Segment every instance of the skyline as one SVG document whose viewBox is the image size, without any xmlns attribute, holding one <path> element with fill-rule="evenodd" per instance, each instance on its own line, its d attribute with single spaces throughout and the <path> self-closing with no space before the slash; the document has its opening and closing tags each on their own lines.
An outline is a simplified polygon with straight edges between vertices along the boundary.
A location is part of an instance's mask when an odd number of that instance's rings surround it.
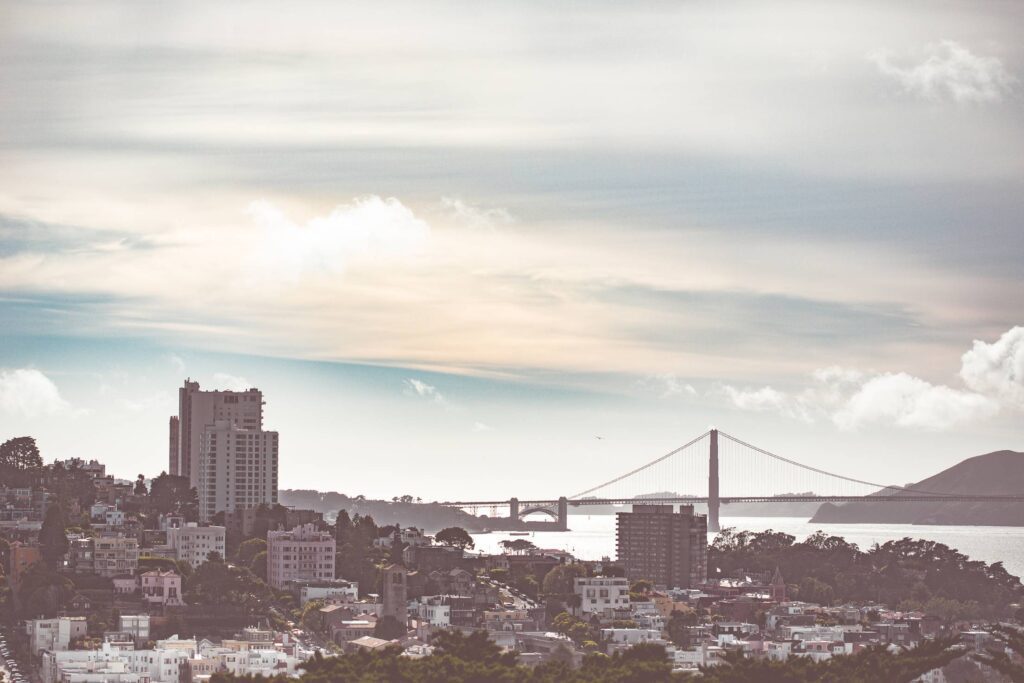
<svg viewBox="0 0 1024 683">
<path fill-rule="evenodd" d="M 483 496 L 559 495 L 559 481 L 645 462 L 715 425 L 801 461 L 844 472 L 879 469 L 892 484 L 924 478 L 966 457 L 998 449 L 1024 450 L 1024 292 L 1022 49 L 1017 34 L 1024 7 L 994 3 L 845 4 L 823 11 L 805 3 L 619 7 L 611 3 L 556 7 L 460 3 L 331 6 L 311 3 L 295 14 L 262 2 L 243 14 L 221 4 L 126 5 L 13 5 L 0 10 L 0 257 L 0 432 L 38 437 L 45 458 L 98 457 L 120 476 L 155 475 L 166 467 L 166 423 L 177 387 L 190 375 L 206 388 L 258 387 L 265 392 L 267 427 L 281 433 L 281 487 L 445 499 L 466 487 L 452 478 L 464 472 Z"/>
</svg>

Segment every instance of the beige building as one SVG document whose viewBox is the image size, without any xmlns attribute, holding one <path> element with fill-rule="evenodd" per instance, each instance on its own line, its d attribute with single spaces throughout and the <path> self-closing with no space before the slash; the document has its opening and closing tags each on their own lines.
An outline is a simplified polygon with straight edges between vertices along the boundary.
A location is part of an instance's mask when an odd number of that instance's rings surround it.
<svg viewBox="0 0 1024 683">
<path fill-rule="evenodd" d="M 117 533 L 103 533 L 98 537 L 92 539 L 93 550 L 92 554 L 95 573 L 107 577 L 134 573 L 137 569 L 139 554 L 138 542 L 136 538 Z"/>
<path fill-rule="evenodd" d="M 262 416 L 263 396 L 258 389 L 252 388 L 245 391 L 202 391 L 198 382 L 187 380 L 179 390 L 179 410 L 176 421 L 170 420 L 171 431 L 169 444 L 170 474 L 188 477 L 192 486 L 198 488 L 200 479 L 198 468 L 200 447 L 203 431 L 218 420 L 227 420 L 242 429 L 254 431 L 262 429 Z"/>
<path fill-rule="evenodd" d="M 199 444 L 198 464 L 200 476 L 197 484 L 200 519 L 207 521 L 220 511 L 231 512 L 264 504 L 271 505 L 277 503 L 278 463 L 278 433 L 259 429 L 248 429 L 229 419 L 217 419 L 203 430 Z"/>
<path fill-rule="evenodd" d="M 326 531 L 319 531 L 314 524 L 306 524 L 295 528 L 290 531 L 269 531 L 267 537 L 267 568 L 269 585 L 276 589 L 283 589 L 288 581 L 313 580 L 334 580 L 336 543 L 332 534 Z"/>
</svg>

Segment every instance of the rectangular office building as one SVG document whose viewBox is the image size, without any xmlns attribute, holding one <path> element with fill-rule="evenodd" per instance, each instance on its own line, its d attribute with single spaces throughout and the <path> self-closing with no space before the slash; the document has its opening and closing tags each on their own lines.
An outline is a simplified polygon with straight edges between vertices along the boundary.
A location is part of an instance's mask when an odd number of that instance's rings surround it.
<svg viewBox="0 0 1024 683">
<path fill-rule="evenodd" d="M 631 512 L 617 512 L 617 544 L 618 560 L 624 567 L 629 580 L 645 579 L 660 587 L 685 589 L 695 587 L 707 581 L 707 516 L 694 514 L 693 505 L 682 505 L 677 513 L 671 505 L 634 505 Z"/>
</svg>

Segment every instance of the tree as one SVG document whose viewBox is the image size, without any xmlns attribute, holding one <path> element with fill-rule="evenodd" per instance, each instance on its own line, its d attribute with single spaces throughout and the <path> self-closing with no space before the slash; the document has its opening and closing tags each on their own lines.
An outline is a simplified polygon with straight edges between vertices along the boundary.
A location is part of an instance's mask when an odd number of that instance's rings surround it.
<svg viewBox="0 0 1024 683">
<path fill-rule="evenodd" d="M 38 448 L 34 438 L 26 436 L 9 439 L 0 445 L 0 468 L 9 468 L 15 470 L 40 470 L 44 465 Z"/>
<path fill-rule="evenodd" d="M 352 532 L 352 522 L 347 510 L 342 509 L 337 514 L 335 522 L 335 537 L 338 547 L 350 543 Z"/>
<path fill-rule="evenodd" d="M 158 513 L 165 514 L 173 514 L 182 516 L 188 521 L 198 521 L 198 494 L 195 489 L 191 487 L 187 477 L 172 475 L 163 472 L 151 482 L 150 495 L 153 506 Z"/>
<path fill-rule="evenodd" d="M 407 628 L 401 623 L 393 615 L 385 615 L 376 622 L 372 636 L 386 640 L 394 640 L 404 638 L 407 634 Z"/>
<path fill-rule="evenodd" d="M 458 547 L 462 549 L 473 548 L 475 544 L 472 538 L 466 530 L 460 527 L 448 527 L 438 532 L 434 537 L 437 542 L 450 547 Z"/>
<path fill-rule="evenodd" d="M 587 576 L 586 566 L 575 563 L 558 565 L 550 570 L 543 578 L 542 589 L 545 594 L 560 595 L 567 595 L 575 592 L 575 579 Z"/>
<path fill-rule="evenodd" d="M 991 628 L 992 633 L 998 637 L 998 642 L 1001 647 L 989 647 L 985 653 L 977 654 L 973 656 L 975 660 L 997 671 L 1010 679 L 1014 683 L 1024 683 L 1024 664 L 1019 663 L 1024 657 L 1024 630 L 1019 628 L 997 625 Z M 1005 651 L 1009 648 L 1016 656 L 1016 661 Z"/>
<path fill-rule="evenodd" d="M 669 638 L 677 647 L 683 647 L 687 646 L 689 641 L 687 628 L 698 624 L 699 618 L 696 612 L 691 609 L 681 610 L 673 609 L 666 625 L 666 631 L 668 632 Z"/>
<path fill-rule="evenodd" d="M 62 566 L 64 557 L 68 550 L 69 544 L 66 534 L 66 522 L 62 508 L 57 504 L 51 504 L 47 509 L 39 535 L 42 559 L 51 567 L 56 569 Z"/>
<path fill-rule="evenodd" d="M 251 538 L 242 542 L 239 546 L 235 554 L 235 562 L 240 565 L 250 567 L 255 557 L 262 552 L 266 551 L 267 547 L 266 540 L 259 538 Z"/>
<path fill-rule="evenodd" d="M 306 629 L 312 631 L 319 631 L 322 627 L 319 610 L 325 606 L 325 601 L 321 599 L 315 599 L 307 602 L 303 608 L 300 620 L 301 625 Z"/>
<path fill-rule="evenodd" d="M 148 495 L 148 490 L 147 486 L 145 482 L 145 476 L 140 473 L 137 478 L 133 491 L 134 495 L 140 496 L 144 496 Z"/>
<path fill-rule="evenodd" d="M 258 552 L 253 558 L 249 566 L 250 571 L 256 576 L 265 582 L 267 579 L 267 570 L 268 554 L 266 550 Z"/>
<path fill-rule="evenodd" d="M 644 579 L 640 579 L 630 584 L 630 596 L 632 600 L 642 600 L 647 598 L 653 589 L 653 585 L 651 581 Z"/>
</svg>

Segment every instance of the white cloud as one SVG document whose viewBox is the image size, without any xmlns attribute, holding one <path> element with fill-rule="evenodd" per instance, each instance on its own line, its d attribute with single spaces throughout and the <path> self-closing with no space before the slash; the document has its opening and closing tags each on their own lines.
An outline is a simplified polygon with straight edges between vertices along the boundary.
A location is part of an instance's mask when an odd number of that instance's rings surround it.
<svg viewBox="0 0 1024 683">
<path fill-rule="evenodd" d="M 422 381 L 414 378 L 404 380 L 405 389 L 404 394 L 411 396 L 415 396 L 447 407 L 448 403 L 446 399 L 437 388 Z"/>
<path fill-rule="evenodd" d="M 254 386 L 250 381 L 244 378 L 225 373 L 218 372 L 213 374 L 213 381 L 216 388 L 221 390 L 236 391 L 244 391 Z"/>
<path fill-rule="evenodd" d="M 790 417 L 807 421 L 811 420 L 809 409 L 802 397 L 791 395 L 768 386 L 757 388 L 738 388 L 726 385 L 722 387 L 722 391 L 731 403 L 739 409 L 756 412 L 775 412 Z"/>
<path fill-rule="evenodd" d="M 492 431 L 493 429 L 492 427 L 482 422 L 476 421 L 478 422 L 474 422 L 473 429 L 474 432 L 481 432 Z"/>
<path fill-rule="evenodd" d="M 70 409 L 70 404 L 62 398 L 56 384 L 40 371 L 30 368 L 17 369 L 0 371 L 0 408 L 3 412 L 31 418 L 35 417 L 63 412 Z"/>
<path fill-rule="evenodd" d="M 176 375 L 180 375 L 184 374 L 186 367 L 184 360 L 176 354 L 172 353 L 167 355 L 167 359 L 174 369 Z"/>
<path fill-rule="evenodd" d="M 675 375 L 671 373 L 649 375 L 637 383 L 641 388 L 659 393 L 662 398 L 669 398 L 677 396 L 687 396 L 692 397 L 698 394 L 697 390 L 690 384 L 685 382 Z"/>
<path fill-rule="evenodd" d="M 306 273 L 339 273 L 354 261 L 374 261 L 412 256 L 424 246 L 431 233 L 427 223 L 419 219 L 397 199 L 370 195 L 336 207 L 328 215 L 314 217 L 301 226 L 293 221 L 280 208 L 263 199 L 250 204 L 249 213 L 264 232 L 263 262 L 266 267 L 280 271 L 294 279 Z"/>
<path fill-rule="evenodd" d="M 875 51 L 868 56 L 882 74 L 896 81 L 907 92 L 928 100 L 951 99 L 957 102 L 993 102 L 1001 100 L 1011 89 L 1014 80 L 999 58 L 976 55 L 955 41 L 946 40 L 927 46 L 924 52 L 924 59 L 918 63 L 902 66 L 893 63 L 889 51 Z"/>
<path fill-rule="evenodd" d="M 963 355 L 960 375 L 967 389 L 934 384 L 904 372 L 871 373 L 835 366 L 814 371 L 812 385 L 797 392 L 787 392 L 767 386 L 758 389 L 723 386 L 720 391 L 734 407 L 744 410 L 763 412 L 769 411 L 804 420 L 828 419 L 841 429 L 852 430 L 874 424 L 933 430 L 947 429 L 961 424 L 994 417 L 1004 407 L 1024 409 L 1024 327 L 1017 326 L 1006 332 L 994 344 L 975 340 L 971 350 Z"/>
<path fill-rule="evenodd" d="M 868 379 L 831 418 L 842 429 L 854 429 L 875 423 L 933 430 L 946 429 L 960 424 L 994 416 L 999 410 L 998 402 L 980 394 L 955 389 L 941 385 L 934 385 L 905 373 L 886 374 Z"/>
<path fill-rule="evenodd" d="M 442 206 L 452 214 L 458 222 L 472 229 L 492 229 L 512 222 L 513 218 L 509 212 L 502 208 L 484 208 L 470 204 L 458 198 L 442 197 L 441 202 Z"/>
<path fill-rule="evenodd" d="M 995 343 L 990 344 L 976 339 L 972 348 L 962 356 L 962 364 L 960 375 L 967 386 L 978 392 L 995 396 L 1004 401 L 1019 408 L 1024 408 L 1024 327 L 1016 326 L 1003 334 Z"/>
</svg>

